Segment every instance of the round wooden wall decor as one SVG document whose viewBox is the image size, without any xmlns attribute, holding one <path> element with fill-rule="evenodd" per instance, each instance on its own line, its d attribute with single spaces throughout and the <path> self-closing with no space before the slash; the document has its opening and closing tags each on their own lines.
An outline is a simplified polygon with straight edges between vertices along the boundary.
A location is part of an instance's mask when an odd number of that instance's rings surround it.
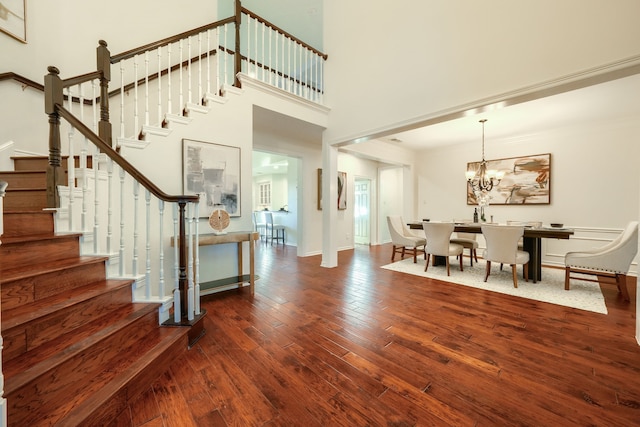
<svg viewBox="0 0 640 427">
<path fill-rule="evenodd" d="M 230 222 L 230 217 L 227 211 L 223 209 L 215 209 L 211 214 L 209 218 L 209 223 L 216 233 L 217 234 L 224 234 L 224 230 L 229 226 Z"/>
</svg>

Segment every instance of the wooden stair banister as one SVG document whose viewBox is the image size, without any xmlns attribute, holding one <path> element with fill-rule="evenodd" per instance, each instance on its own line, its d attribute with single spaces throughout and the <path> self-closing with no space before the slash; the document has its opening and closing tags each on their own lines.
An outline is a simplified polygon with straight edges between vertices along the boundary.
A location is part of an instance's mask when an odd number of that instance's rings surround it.
<svg viewBox="0 0 640 427">
<path fill-rule="evenodd" d="M 185 207 L 187 203 L 195 203 L 199 201 L 199 195 L 170 195 L 164 192 L 116 151 L 101 137 L 97 135 L 62 105 L 64 83 L 59 76 L 59 70 L 55 67 L 48 67 L 49 74 L 45 78 L 45 111 L 49 116 L 50 129 L 49 146 L 50 157 L 47 178 L 47 200 L 51 208 L 58 207 L 59 194 L 57 189 L 61 179 L 60 116 L 90 141 L 98 147 L 100 151 L 116 163 L 152 194 L 160 200 L 171 203 L 177 203 L 179 207 L 179 280 L 181 315 L 182 321 L 187 325 L 192 323 L 187 320 L 187 289 L 188 285 L 187 270 L 187 252 L 185 222 Z"/>
</svg>

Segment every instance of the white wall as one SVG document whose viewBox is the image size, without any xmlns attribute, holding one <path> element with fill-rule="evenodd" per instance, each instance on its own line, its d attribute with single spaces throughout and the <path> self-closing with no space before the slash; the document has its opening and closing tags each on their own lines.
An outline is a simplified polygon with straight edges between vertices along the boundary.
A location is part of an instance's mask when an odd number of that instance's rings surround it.
<svg viewBox="0 0 640 427">
<path fill-rule="evenodd" d="M 640 2 L 633 0 L 617 0 L 614 7 L 607 1 L 557 0 L 522 1 L 492 0 L 480 2 L 472 0 L 372 1 L 357 0 L 345 2 L 325 2 L 324 13 L 325 21 L 324 44 L 329 56 L 326 66 L 326 103 L 332 107 L 329 128 L 325 136 L 331 144 L 374 134 L 429 118 L 463 105 L 640 55 L 640 26 L 636 23 L 640 12 Z"/>
<path fill-rule="evenodd" d="M 404 211 L 405 199 L 407 195 L 402 191 L 404 180 L 403 166 L 394 166 L 381 169 L 379 172 L 379 193 L 380 227 L 381 243 L 390 242 L 391 240 L 386 219 L 390 215 L 401 215 L 404 219 L 408 221 L 413 219 L 412 214 Z"/>
<path fill-rule="evenodd" d="M 141 0 L 135 1 L 113 0 L 106 4 L 96 0 L 68 0 L 63 2 L 26 1 L 27 31 L 27 44 L 22 43 L 0 33 L 0 51 L 3 59 L 0 72 L 13 71 L 41 83 L 49 65 L 60 68 L 62 79 L 95 70 L 95 51 L 100 39 L 106 40 L 112 55 L 216 21 L 217 0 L 184 0 L 179 3 L 167 0 Z M 179 12 L 180 19 L 174 19 Z"/>
</svg>

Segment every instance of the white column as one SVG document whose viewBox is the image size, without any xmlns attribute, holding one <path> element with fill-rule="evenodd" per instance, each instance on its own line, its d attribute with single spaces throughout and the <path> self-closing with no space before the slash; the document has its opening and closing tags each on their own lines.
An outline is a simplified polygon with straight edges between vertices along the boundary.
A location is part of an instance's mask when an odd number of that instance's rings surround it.
<svg viewBox="0 0 640 427">
<path fill-rule="evenodd" d="M 322 152 L 322 222 L 323 237 L 322 246 L 322 258 L 321 267 L 333 268 L 337 266 L 337 239 L 332 224 L 337 224 L 337 199 L 338 195 L 337 188 L 337 148 L 329 145 L 327 141 L 323 141 Z"/>
</svg>

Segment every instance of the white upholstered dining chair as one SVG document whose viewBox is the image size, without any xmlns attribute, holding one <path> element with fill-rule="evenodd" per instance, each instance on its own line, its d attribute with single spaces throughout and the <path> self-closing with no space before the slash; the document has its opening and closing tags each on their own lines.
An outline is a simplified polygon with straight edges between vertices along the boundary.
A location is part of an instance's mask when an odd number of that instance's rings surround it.
<svg viewBox="0 0 640 427">
<path fill-rule="evenodd" d="M 424 247 L 426 243 L 425 239 L 417 236 L 409 230 L 408 226 L 404 222 L 400 215 L 391 215 L 386 217 L 393 246 L 391 260 L 393 263 L 396 253 L 400 253 L 403 259 L 406 253 L 413 255 L 414 264 L 417 262 L 417 255 L 421 252 L 424 256 Z"/>
<path fill-rule="evenodd" d="M 571 278 L 594 282 L 611 283 L 616 284 L 625 301 L 629 301 L 630 299 L 626 284 L 628 271 L 632 262 L 638 251 L 638 221 L 633 221 L 628 223 L 623 231 L 616 239 L 600 248 L 588 251 L 574 252 L 568 252 L 565 256 L 565 289 L 569 291 Z M 582 275 L 595 275 L 596 279 L 583 278 Z M 571 276 L 572 272 L 581 276 Z"/>
<path fill-rule="evenodd" d="M 447 275 L 450 276 L 450 267 L 449 256 L 459 256 L 460 262 L 460 270 L 463 271 L 463 260 L 462 258 L 463 246 L 455 243 L 451 243 L 451 236 L 455 227 L 453 223 L 448 223 L 426 222 L 423 222 L 423 229 L 425 233 L 426 241 L 426 245 L 425 249 L 426 255 L 426 261 L 425 270 L 427 272 L 431 255 L 445 257 L 446 263 Z"/>
<path fill-rule="evenodd" d="M 490 274 L 491 266 L 491 262 L 496 262 L 510 265 L 512 269 L 513 283 L 515 288 L 518 288 L 516 266 L 521 263 L 523 266 L 525 280 L 528 282 L 528 271 L 529 253 L 518 249 L 518 243 L 524 234 L 524 226 L 486 225 L 482 225 L 481 230 L 486 242 L 486 248 L 483 252 L 483 257 L 486 261 L 486 273 L 484 281 L 486 282 Z"/>
<path fill-rule="evenodd" d="M 451 243 L 454 243 L 462 245 L 464 249 L 469 249 L 470 262 L 470 266 L 473 266 L 474 258 L 477 264 L 478 260 L 477 259 L 477 249 L 479 246 L 476 233 L 472 233 L 456 232 L 451 239 Z M 454 223 L 460 224 L 461 223 L 471 223 L 471 220 L 454 220 Z"/>
</svg>

